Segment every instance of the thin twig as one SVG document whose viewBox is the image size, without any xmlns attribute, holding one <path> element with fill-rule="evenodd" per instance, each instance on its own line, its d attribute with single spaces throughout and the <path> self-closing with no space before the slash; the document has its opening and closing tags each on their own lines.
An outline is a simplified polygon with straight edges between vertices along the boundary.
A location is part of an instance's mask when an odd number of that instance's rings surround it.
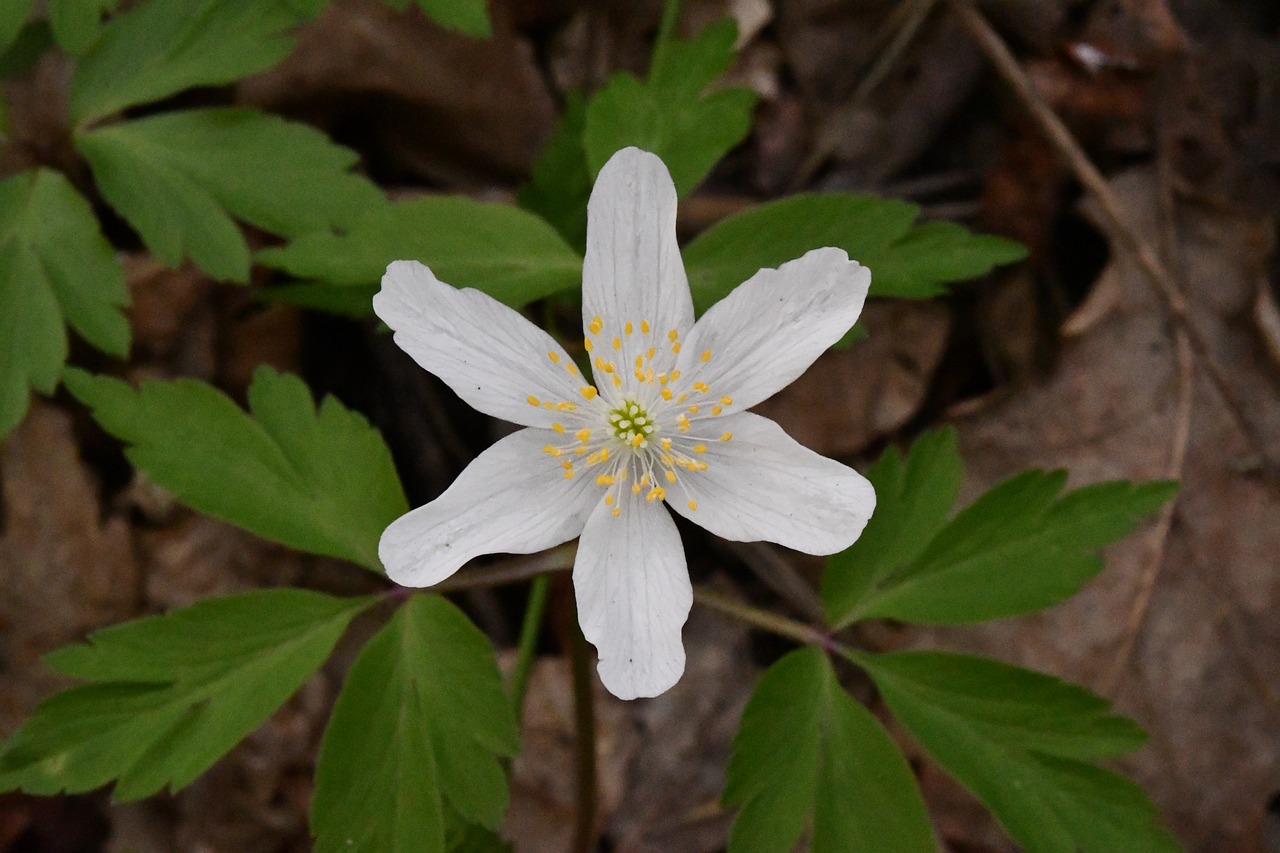
<svg viewBox="0 0 1280 853">
<path fill-rule="evenodd" d="M 1111 668 L 1099 687 L 1103 694 L 1114 696 L 1128 670 L 1164 561 L 1165 551 L 1178 501 L 1176 496 L 1162 510 L 1150 532 L 1144 552 L 1144 563 L 1137 591 L 1131 604 L 1119 650 L 1112 658 Z M 1177 90 L 1167 69 L 1161 74 L 1157 162 L 1157 208 L 1161 254 L 1179 289 L 1185 289 L 1174 189 L 1172 142 L 1168 119 L 1169 103 Z M 1178 397 L 1174 430 L 1164 475 L 1167 480 L 1182 479 L 1188 449 L 1193 406 L 1194 368 L 1190 341 L 1184 328 L 1175 325 L 1173 329 L 1177 361 Z"/>
<path fill-rule="evenodd" d="M 443 593 L 469 589 L 493 587 L 530 580 L 539 575 L 572 569 L 577 546 L 570 543 L 535 555 L 509 558 L 480 567 L 460 572 L 432 587 L 433 591 Z"/>
<path fill-rule="evenodd" d="M 827 649 L 836 645 L 826 633 L 805 623 L 750 606 L 742 602 L 723 596 L 704 587 L 694 587 L 694 602 L 730 616 L 752 626 L 805 645 L 818 645 Z"/>
<path fill-rule="evenodd" d="M 1062 121 L 1037 93 L 1030 79 L 1002 39 L 971 0 L 947 0 L 966 30 L 1016 95 L 1081 183 L 1097 202 L 1111 236 L 1131 252 L 1156 291 L 1162 298 L 1174 324 L 1183 329 L 1193 352 L 1257 454 L 1274 470 L 1280 469 L 1280 463 L 1273 459 L 1262 436 L 1248 416 L 1248 411 L 1212 355 L 1208 343 L 1192 320 L 1185 297 L 1154 250 L 1128 220 L 1106 180 Z"/>
</svg>

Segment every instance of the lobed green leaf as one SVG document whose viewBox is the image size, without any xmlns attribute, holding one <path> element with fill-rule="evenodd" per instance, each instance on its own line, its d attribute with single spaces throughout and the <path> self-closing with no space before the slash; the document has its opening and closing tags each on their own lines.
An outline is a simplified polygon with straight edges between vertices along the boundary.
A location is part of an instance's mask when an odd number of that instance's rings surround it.
<svg viewBox="0 0 1280 853">
<path fill-rule="evenodd" d="M 357 288 L 361 299 L 375 291 L 390 261 L 414 258 L 426 264 L 443 280 L 457 286 L 476 288 L 513 307 L 580 285 L 582 259 L 545 221 L 516 207 L 458 197 L 430 196 L 394 204 L 367 216 L 342 235 L 313 233 L 280 248 L 265 249 L 256 256 L 259 262 L 302 279 L 320 280 L 336 289 Z M 335 296 L 340 305 L 351 304 Z"/>
<path fill-rule="evenodd" d="M 670 171 L 679 195 L 685 195 L 698 185 L 718 160 L 749 133 L 756 97 L 749 89 L 731 88 L 708 93 L 707 89 L 735 60 L 736 22 L 727 18 L 707 26 L 694 40 L 672 40 L 661 65 L 653 69 L 645 83 L 626 72 L 615 73 L 593 97 L 587 107 L 582 138 L 590 175 L 594 176 L 617 150 L 633 145 L 659 155 Z"/>
<path fill-rule="evenodd" d="M 70 111 L 73 122 L 79 127 L 131 106 L 156 101 L 193 87 L 226 84 L 273 66 L 290 52 L 295 42 L 290 32 L 298 20 L 298 13 L 284 0 L 148 0 L 111 19 L 78 65 L 70 89 Z"/>
<path fill-rule="evenodd" d="M 1144 793 L 1131 781 L 1087 762 L 1132 751 L 1146 738 L 1134 722 L 1110 713 L 1106 702 L 1083 689 L 1039 673 L 980 658 L 936 652 L 909 651 L 880 654 L 858 653 L 855 660 L 869 672 L 891 712 L 951 775 L 981 798 L 1018 844 L 1031 853 L 1109 853 L 1120 850 L 1142 853 L 1166 853 L 1180 849 L 1173 837 L 1158 824 L 1158 814 Z"/>
<path fill-rule="evenodd" d="M 5 309 L 0 314 L 0 438 L 13 428 L 27 411 L 31 387 L 45 394 L 54 391 L 68 355 L 66 323 L 92 345 L 114 355 L 126 355 L 131 335 L 122 309 L 130 302 L 124 275 L 100 229 L 91 207 L 59 172 L 39 168 L 0 181 L 0 303 Z"/>
<path fill-rule="evenodd" d="M 330 396 L 316 409 L 309 391 L 300 379 L 263 367 L 253 374 L 248 414 L 213 386 L 190 380 L 144 382 L 138 390 L 119 380 L 69 369 L 63 379 L 71 393 L 88 406 L 105 430 L 126 442 L 129 461 L 190 506 L 276 542 L 308 552 L 342 558 L 381 572 L 376 548 L 383 529 L 408 508 L 391 456 L 376 429 Z"/>
<path fill-rule="evenodd" d="M 841 629 L 851 622 L 858 607 L 893 570 L 914 560 L 945 525 L 958 495 L 963 477 L 963 466 L 957 449 L 955 429 L 946 428 L 922 435 L 913 445 L 906 459 L 892 446 L 865 472 L 876 493 L 876 510 L 857 542 L 848 549 L 829 558 L 822 580 L 821 592 L 829 625 Z"/>
<path fill-rule="evenodd" d="M 816 648 L 803 648 L 784 656 L 762 676 L 747 704 L 728 767 L 724 802 L 742 807 L 732 828 L 729 853 L 789 851 L 811 823 L 811 848 L 817 853 L 872 849 L 884 853 L 926 853 L 936 850 L 925 806 L 905 758 L 874 716 L 840 687 L 828 659 Z"/>
<path fill-rule="evenodd" d="M 975 235 L 952 223 L 915 224 L 920 208 L 904 201 L 845 193 L 801 194 L 762 204 L 725 219 L 703 232 L 686 246 L 683 253 L 696 308 L 704 311 L 761 268 L 774 268 L 816 247 L 829 246 L 840 248 L 872 271 L 871 295 L 904 298 L 927 298 L 945 292 L 944 283 L 984 274 L 997 265 L 1013 262 L 1026 255 L 1023 246 L 1003 238 Z"/>
<path fill-rule="evenodd" d="M 69 55 L 78 56 L 86 52 L 98 36 L 102 14 L 115 8 L 119 0 L 49 0 L 48 6 L 49 22 L 54 39 Z"/>
<path fill-rule="evenodd" d="M 76 145 L 89 161 L 104 197 L 135 227 L 150 250 L 164 262 L 176 266 L 186 255 L 216 278 L 247 281 L 250 262 L 249 249 L 232 216 L 287 238 L 349 225 L 363 215 L 386 206 L 382 192 L 364 178 L 348 171 L 358 159 L 354 152 L 334 144 L 315 129 L 250 109 L 219 108 L 166 113 L 78 135 Z"/>
<path fill-rule="evenodd" d="M 280 707 L 327 657 L 351 619 L 374 599 L 342 599 L 303 590 L 282 589 L 258 591 L 204 601 L 182 610 L 124 623 L 92 634 L 88 644 L 66 647 L 50 654 L 45 661 L 60 673 L 96 683 L 70 689 L 45 701 L 0 751 L 0 788 L 44 795 L 88 791 L 116 780 L 114 798 L 121 801 L 149 796 L 167 785 L 175 791 L 187 785 Z"/>
<path fill-rule="evenodd" d="M 382 853 L 432 853 L 445 850 L 448 827 L 458 819 L 493 830 L 500 824 L 507 801 L 507 783 L 499 758 L 516 754 L 519 745 L 517 728 L 488 640 L 458 609 L 439 596 L 423 595 L 410 597 L 384 629 L 369 641 L 350 670 L 321 745 L 311 817 L 316 851 L 376 850 Z"/>
</svg>

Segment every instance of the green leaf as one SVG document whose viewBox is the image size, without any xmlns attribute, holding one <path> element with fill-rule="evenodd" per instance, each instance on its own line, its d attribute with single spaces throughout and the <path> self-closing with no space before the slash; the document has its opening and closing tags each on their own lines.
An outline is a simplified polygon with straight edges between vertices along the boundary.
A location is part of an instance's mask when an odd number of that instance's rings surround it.
<svg viewBox="0 0 1280 853">
<path fill-rule="evenodd" d="M 49 21 L 55 40 L 68 53 L 74 56 L 79 56 L 87 50 L 97 37 L 102 14 L 115 8 L 117 0 L 50 0 L 48 5 Z"/>
<path fill-rule="evenodd" d="M 901 201 L 846 193 L 802 194 L 763 204 L 722 220 L 691 242 L 683 252 L 696 308 L 701 311 L 718 301 L 761 268 L 774 268 L 815 248 L 829 246 L 840 248 L 872 271 L 871 295 L 905 298 L 926 298 L 945 292 L 944 283 L 982 275 L 997 265 L 1013 262 L 1026 255 L 1022 246 L 1003 238 L 975 235 L 953 223 L 914 224 L 919 214 L 918 206 Z"/>
<path fill-rule="evenodd" d="M 893 714 L 943 767 L 987 805 L 1017 843 L 1031 853 L 1153 853 L 1179 850 L 1176 840 L 1158 825 L 1158 815 L 1144 793 L 1129 780 L 1090 764 L 1089 760 L 1123 754 L 1139 747 L 1146 737 L 1134 722 L 1110 713 L 1106 702 L 1087 691 L 1048 676 L 985 659 L 935 652 L 912 651 L 881 654 L 858 653 L 855 660 L 869 672 Z"/>
<path fill-rule="evenodd" d="M 829 625 L 842 629 L 852 621 L 858 605 L 893 570 L 917 558 L 945 525 L 958 495 L 963 478 L 963 466 L 957 449 L 955 430 L 947 428 L 925 434 L 914 443 L 905 462 L 896 448 L 890 447 L 865 474 L 876 490 L 876 510 L 858 541 L 848 549 L 829 558 L 822 580 L 822 595 Z"/>
<path fill-rule="evenodd" d="M 492 26 L 488 15 L 486 0 L 412 0 L 424 13 L 443 26 L 477 38 L 489 38 L 492 34 Z M 385 0 L 389 5 L 398 10 L 405 10 L 410 0 Z"/>
<path fill-rule="evenodd" d="M 89 791 L 116 779 L 115 800 L 133 800 L 148 796 L 167 786 L 176 791 L 192 781 L 284 703 L 329 654 L 350 620 L 375 599 L 342 599 L 303 590 L 280 589 L 259 591 L 204 601 L 178 611 L 128 622 L 92 634 L 89 644 L 66 647 L 49 655 L 45 661 L 59 673 L 96 682 L 60 693 L 42 703 L 31 720 L 9 740 L 0 756 L 0 788 L 44 795 Z"/>
<path fill-rule="evenodd" d="M 1056 497 L 1066 482 L 1066 473 L 1031 470 L 1000 483 L 960 513 L 936 535 L 921 554 L 889 575 L 882 584 L 865 594 L 858 606 L 841 621 L 877 617 L 939 625 L 977 622 L 1040 610 L 1071 596 L 1104 567 L 1098 549 L 1127 535 L 1142 519 L 1159 508 L 1176 493 L 1176 484 L 1167 482 L 1136 484 L 1124 481 L 1102 482 Z"/>
<path fill-rule="evenodd" d="M 582 259 L 548 224 L 531 214 L 510 205 L 482 202 L 460 197 L 430 196 L 391 205 L 388 209 L 368 215 L 343 235 L 309 234 L 284 247 L 267 249 L 258 254 L 257 261 L 302 279 L 321 280 L 338 287 L 376 288 L 389 262 L 399 259 L 416 259 L 430 266 L 440 279 L 456 286 L 476 288 L 513 307 L 580 285 Z"/>
<path fill-rule="evenodd" d="M 445 850 L 449 814 L 493 830 L 499 826 L 507 803 L 507 779 L 497 758 L 515 755 L 519 745 L 517 727 L 488 641 L 458 609 L 439 596 L 423 595 L 411 597 L 383 630 L 370 640 L 350 670 L 321 745 L 311 817 L 316 852 L 366 850 L 382 853 L 431 853 Z"/>
<path fill-rule="evenodd" d="M 307 387 L 297 378 L 262 366 L 256 371 L 248 394 L 251 417 L 213 386 L 191 380 L 144 382 L 138 390 L 116 379 L 69 369 L 63 379 L 71 393 L 91 408 L 102 428 L 127 443 L 126 457 L 153 480 L 192 507 L 274 541 L 304 551 L 346 559 L 380 572 L 376 546 L 384 528 L 408 509 L 392 459 L 379 434 L 361 417 L 329 396 L 317 410 Z"/>
<path fill-rule="evenodd" d="M 724 19 L 707 27 L 690 41 L 672 40 L 663 63 L 644 83 L 625 71 L 612 76 L 589 101 L 583 138 L 591 175 L 595 175 L 617 150 L 632 145 L 659 155 L 668 167 L 680 196 L 694 189 L 724 154 L 746 137 L 750 129 L 756 95 L 743 87 L 724 89 L 706 94 L 706 90 L 733 63 L 737 28 L 733 19 Z"/>
<path fill-rule="evenodd" d="M 150 250 L 166 263 L 177 266 L 185 254 L 214 277 L 246 282 L 250 263 L 248 246 L 232 216 L 287 238 L 350 224 L 363 215 L 386 206 L 382 193 L 367 180 L 348 171 L 358 159 L 354 152 L 334 144 L 314 128 L 248 109 L 220 108 L 167 113 L 78 135 L 76 146 L 88 159 L 103 195 L 137 230 Z"/>
<path fill-rule="evenodd" d="M 121 310 L 130 302 L 124 275 L 109 244 L 102 236 L 91 207 L 59 172 L 40 168 L 0 181 L 0 305 L 5 306 L 0 313 L 0 437 L 13 428 L 24 416 L 29 400 L 29 387 L 50 394 L 56 386 L 68 353 L 66 322 L 94 347 L 115 355 L 126 355 L 129 345 L 129 326 Z"/>
<path fill-rule="evenodd" d="M 517 195 L 517 201 L 522 208 L 536 214 L 552 225 L 568 243 L 580 253 L 585 252 L 587 204 L 592 186 L 592 173 L 588 170 L 582 138 L 586 120 L 586 102 L 580 92 L 571 92 L 566 100 L 564 111 L 555 130 L 541 151 L 532 169 L 529 182 L 522 186 Z"/>
<path fill-rule="evenodd" d="M 745 709 L 728 768 L 724 802 L 741 806 L 728 843 L 730 853 L 789 851 L 812 821 L 811 847 L 815 853 L 864 850 L 882 853 L 931 853 L 936 850 L 924 804 L 906 760 L 875 717 L 840 687 L 828 659 L 815 647 L 793 651 L 771 667 L 759 681 Z"/>
<path fill-rule="evenodd" d="M 33 0 L 0 0 L 0 51 L 8 48 L 16 39 L 26 24 L 31 12 Z"/>
<path fill-rule="evenodd" d="M 70 111 L 74 123 L 79 126 L 134 105 L 160 100 L 192 87 L 227 84 L 275 65 L 291 51 L 295 40 L 288 31 L 297 23 L 298 13 L 282 0 L 149 0 L 110 20 L 78 66 L 71 84 Z"/>
</svg>

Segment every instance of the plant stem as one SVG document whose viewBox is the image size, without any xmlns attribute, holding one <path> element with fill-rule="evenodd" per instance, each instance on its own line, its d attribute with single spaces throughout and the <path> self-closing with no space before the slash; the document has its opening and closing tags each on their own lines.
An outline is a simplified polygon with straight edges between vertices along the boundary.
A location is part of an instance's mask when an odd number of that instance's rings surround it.
<svg viewBox="0 0 1280 853">
<path fill-rule="evenodd" d="M 650 79 L 654 76 L 662 66 L 665 60 L 669 43 L 674 33 L 679 17 L 680 0 L 664 0 L 663 11 L 649 69 Z"/>
<path fill-rule="evenodd" d="M 833 649 L 838 645 L 824 632 L 805 623 L 763 610 L 733 599 L 725 597 L 701 587 L 694 587 L 694 600 L 701 605 L 721 612 L 753 626 L 806 645 L 817 645 L 823 648 Z"/>
<path fill-rule="evenodd" d="M 513 708 L 518 725 L 522 722 L 528 683 L 535 656 L 537 642 L 540 634 L 548 596 L 549 580 L 544 574 L 533 579 L 522 623 L 517 650 L 517 657 L 511 680 L 510 691 Z"/>
<path fill-rule="evenodd" d="M 575 614 L 571 627 L 571 650 L 572 684 L 574 693 L 577 763 L 577 810 L 573 849 L 577 853 L 590 853 L 594 849 L 597 802 L 596 748 L 593 683 L 591 669 L 592 650 L 582 634 Z"/>
</svg>

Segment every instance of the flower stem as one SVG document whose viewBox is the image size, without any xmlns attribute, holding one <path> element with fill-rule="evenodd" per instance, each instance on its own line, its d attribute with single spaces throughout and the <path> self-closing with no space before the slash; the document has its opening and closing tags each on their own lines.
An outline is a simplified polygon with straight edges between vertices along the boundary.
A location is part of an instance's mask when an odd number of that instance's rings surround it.
<svg viewBox="0 0 1280 853">
<path fill-rule="evenodd" d="M 521 628 L 517 650 L 517 657 L 510 684 L 511 701 L 518 725 L 522 722 L 527 688 L 545 612 L 548 594 L 549 580 L 546 575 L 541 575 L 533 579 L 530 589 Z"/>
<path fill-rule="evenodd" d="M 595 723 L 593 684 L 591 669 L 592 650 L 582 633 L 575 617 L 570 628 L 570 642 L 573 690 L 574 694 L 577 762 L 577 813 L 572 851 L 576 853 L 590 853 L 594 849 L 597 806 L 597 780 Z"/>
<path fill-rule="evenodd" d="M 712 592 L 702 587 L 694 587 L 694 600 L 701 605 L 718 611 L 753 626 L 805 645 L 814 645 L 833 650 L 838 646 L 826 633 L 808 624 L 779 615 Z"/>
<path fill-rule="evenodd" d="M 649 69 L 649 76 L 653 77 L 662 66 L 665 59 L 669 43 L 674 33 L 679 18 L 680 0 L 664 0 L 663 11 Z"/>
</svg>

